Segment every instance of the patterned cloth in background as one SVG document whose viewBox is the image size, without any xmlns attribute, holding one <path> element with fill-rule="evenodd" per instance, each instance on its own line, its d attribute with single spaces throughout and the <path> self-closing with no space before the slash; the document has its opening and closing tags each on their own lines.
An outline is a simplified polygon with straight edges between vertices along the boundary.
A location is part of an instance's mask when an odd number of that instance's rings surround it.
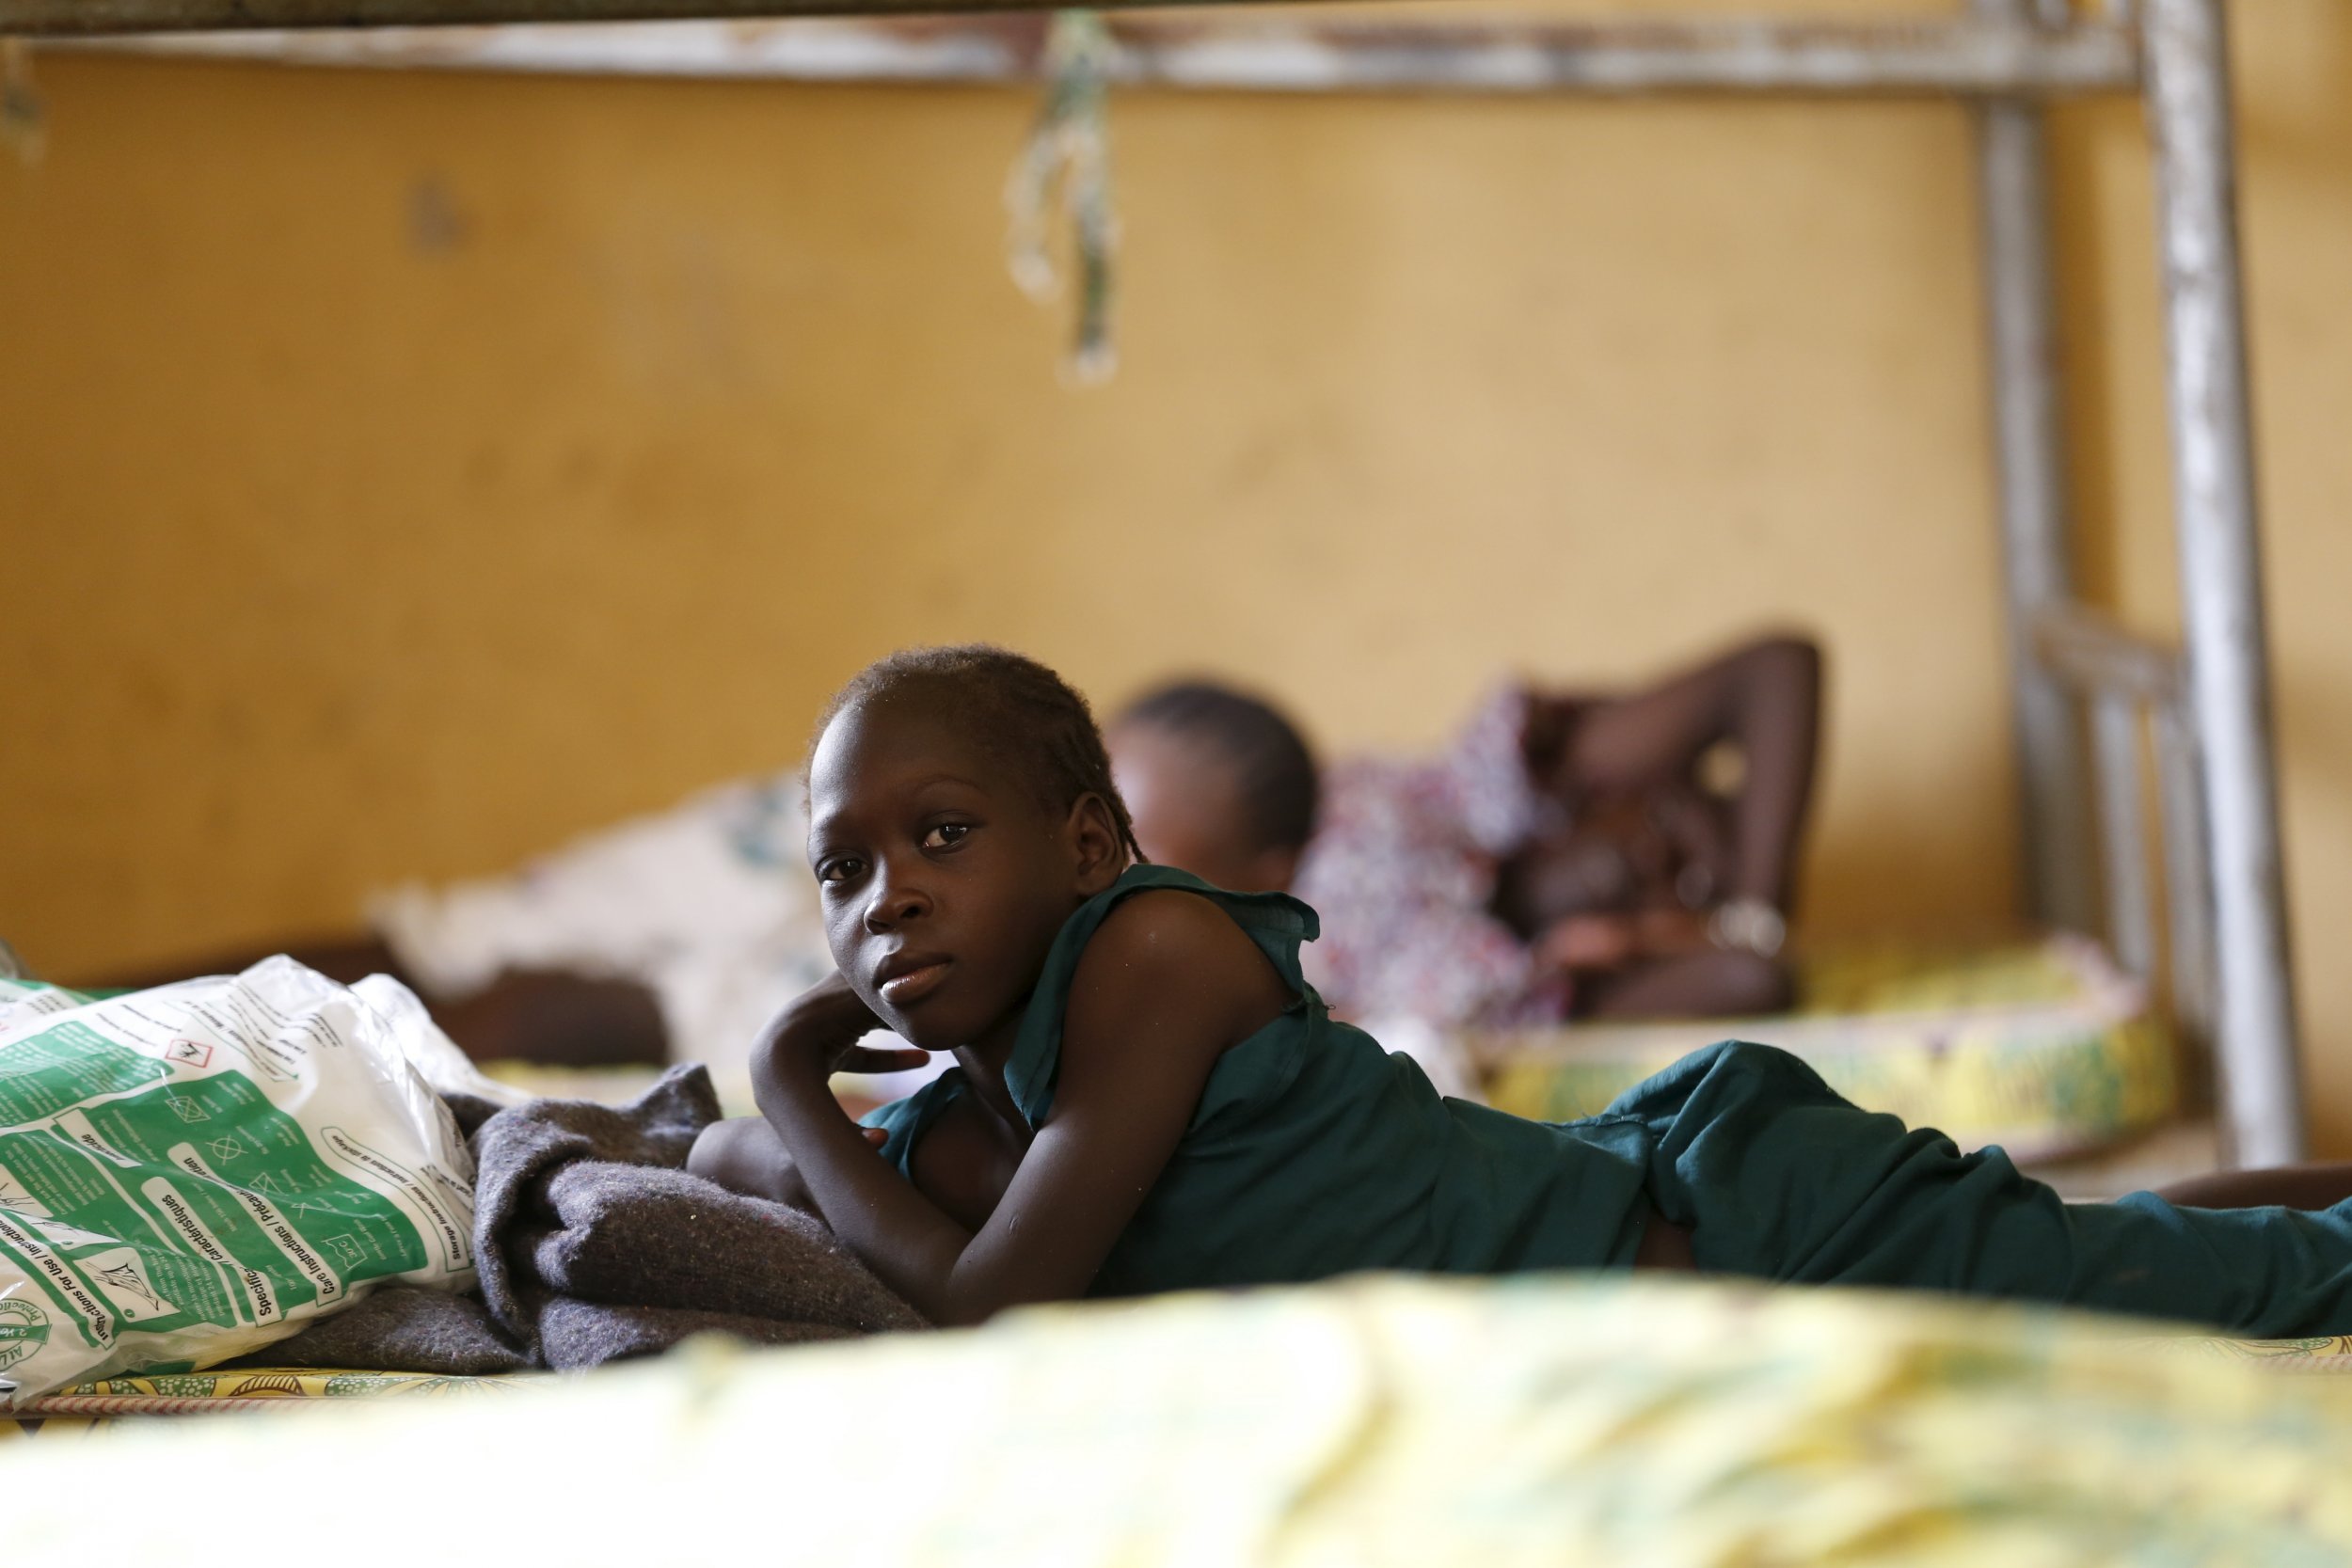
<svg viewBox="0 0 2352 1568">
<path fill-rule="evenodd" d="M 1426 758 L 1355 757 L 1326 768 L 1317 827 L 1292 891 L 1322 916 L 1324 935 L 1302 955 L 1308 977 L 1332 1006 L 1352 1018 L 1410 1018 L 1439 1025 L 1533 1026 L 1564 1019 L 1570 990 L 1566 977 L 1539 970 L 1523 942 L 1489 912 L 1499 863 L 1527 841 L 1560 807 L 1535 790 L 1528 777 L 1522 745 L 1530 698 L 1515 686 L 1487 699 L 1449 748 Z"/>
</svg>

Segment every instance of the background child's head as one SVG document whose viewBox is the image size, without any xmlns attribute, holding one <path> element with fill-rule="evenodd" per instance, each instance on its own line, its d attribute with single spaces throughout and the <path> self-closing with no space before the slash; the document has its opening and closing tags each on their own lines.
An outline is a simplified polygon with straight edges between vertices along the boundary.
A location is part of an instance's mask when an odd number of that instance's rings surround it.
<svg viewBox="0 0 2352 1568">
<path fill-rule="evenodd" d="M 867 668 L 842 689 L 827 708 L 808 762 L 811 863 L 818 881 L 830 947 L 845 978 L 884 1021 L 913 1042 L 932 1050 L 974 1042 L 1017 1016 L 1057 932 L 1082 901 L 1110 885 L 1136 851 L 1131 822 L 1113 781 L 1103 741 L 1084 699 L 1044 666 L 1003 649 L 975 645 L 902 651 Z"/>
<path fill-rule="evenodd" d="M 1235 891 L 1286 891 L 1313 827 L 1318 793 L 1315 762 L 1302 736 L 1281 713 L 1261 699 L 1216 683 L 1193 680 L 1158 687 L 1126 707 L 1110 726 L 1109 750 L 1115 779 L 1133 812 L 1135 836 L 1149 860 L 1192 872 L 1214 884 Z"/>
</svg>

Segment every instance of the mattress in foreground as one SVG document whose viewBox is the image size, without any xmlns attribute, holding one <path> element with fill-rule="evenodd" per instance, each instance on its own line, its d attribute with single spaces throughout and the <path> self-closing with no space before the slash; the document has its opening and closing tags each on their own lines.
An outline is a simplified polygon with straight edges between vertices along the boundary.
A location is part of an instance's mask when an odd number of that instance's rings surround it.
<svg viewBox="0 0 2352 1568">
<path fill-rule="evenodd" d="M 988 1328 L 761 1354 L 701 1344 L 663 1361 L 504 1387 L 500 1398 L 322 1401 L 311 1418 L 156 1421 L 95 1441 L 9 1445 L 10 1544 L 32 1558 L 82 1547 L 102 1517 L 109 1557 L 194 1567 L 249 1560 L 247 1532 L 192 1528 L 184 1508 L 140 1506 L 125 1477 L 265 1481 L 272 1539 L 337 1541 L 383 1498 L 372 1477 L 431 1488 L 402 1503 L 437 1560 L 503 1560 L 518 1538 L 542 1560 L 640 1564 L 755 1553 L 774 1560 L 944 1563 L 1805 1563 L 2341 1562 L 2352 1557 L 2352 1379 L 2284 1375 L 2248 1355 L 2299 1360 L 2334 1343 L 2248 1350 L 2075 1315 L 1851 1292 L 1566 1277 L 1480 1283 L 1368 1278 L 1316 1289 L 1023 1311 Z"/>
</svg>

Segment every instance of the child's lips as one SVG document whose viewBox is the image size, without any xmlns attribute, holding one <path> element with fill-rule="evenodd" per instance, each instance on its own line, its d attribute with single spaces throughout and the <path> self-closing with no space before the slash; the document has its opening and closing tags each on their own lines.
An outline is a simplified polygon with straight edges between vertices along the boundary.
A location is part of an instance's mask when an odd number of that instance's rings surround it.
<svg viewBox="0 0 2352 1568">
<path fill-rule="evenodd" d="M 931 961 L 891 977 L 881 984 L 879 990 L 883 999 L 898 1009 L 920 1001 L 932 992 L 944 979 L 952 961 L 944 958 Z"/>
</svg>

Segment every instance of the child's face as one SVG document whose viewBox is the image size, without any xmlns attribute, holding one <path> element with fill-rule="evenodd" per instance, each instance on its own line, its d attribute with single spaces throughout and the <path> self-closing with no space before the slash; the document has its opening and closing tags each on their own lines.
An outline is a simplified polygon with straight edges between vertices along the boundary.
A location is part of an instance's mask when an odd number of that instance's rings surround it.
<svg viewBox="0 0 2352 1568">
<path fill-rule="evenodd" d="M 810 859 L 818 879 L 831 952 L 845 979 L 889 1026 L 918 1046 L 933 1051 L 977 1043 L 1014 1026 L 1056 933 L 1078 905 L 1116 879 L 1125 861 L 1106 811 L 1088 797 L 1066 816 L 1048 811 L 1012 767 L 977 743 L 935 705 L 902 695 L 844 710 L 821 736 L 810 765 Z"/>
<path fill-rule="evenodd" d="M 1233 767 L 1199 741 L 1144 721 L 1117 725 L 1105 738 L 1116 785 L 1129 809 L 1137 844 L 1150 862 L 1191 872 L 1216 886 L 1237 892 L 1285 891 L 1295 869 L 1296 852 L 1265 849 L 1254 844 Z"/>
</svg>

